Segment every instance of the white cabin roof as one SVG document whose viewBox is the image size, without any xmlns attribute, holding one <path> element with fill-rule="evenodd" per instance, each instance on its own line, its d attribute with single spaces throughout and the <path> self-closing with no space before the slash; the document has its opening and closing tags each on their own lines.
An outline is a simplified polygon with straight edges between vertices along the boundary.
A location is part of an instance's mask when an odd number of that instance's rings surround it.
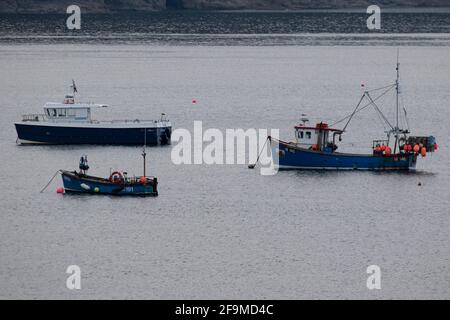
<svg viewBox="0 0 450 320">
<path fill-rule="evenodd" d="M 68 109 L 95 108 L 108 107 L 108 105 L 104 104 L 83 103 L 77 103 L 71 104 L 52 102 L 47 102 L 44 106 L 44 108 L 57 108 L 61 109 L 62 108 Z"/>
</svg>

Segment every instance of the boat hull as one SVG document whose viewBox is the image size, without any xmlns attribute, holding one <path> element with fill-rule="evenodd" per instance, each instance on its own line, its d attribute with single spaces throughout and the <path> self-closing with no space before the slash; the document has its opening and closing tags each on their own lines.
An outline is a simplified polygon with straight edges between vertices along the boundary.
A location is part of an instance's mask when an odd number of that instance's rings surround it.
<svg viewBox="0 0 450 320">
<path fill-rule="evenodd" d="M 417 156 L 412 153 L 408 154 L 385 156 L 381 155 L 359 154 L 353 154 L 333 152 L 327 152 L 315 151 L 299 147 L 291 143 L 285 142 L 271 138 L 271 144 L 272 154 L 275 167 L 281 170 L 293 169 L 308 170 L 415 170 Z"/>
<path fill-rule="evenodd" d="M 130 183 L 118 184 L 109 182 L 108 180 L 79 174 L 75 172 L 65 171 L 61 171 L 62 178 L 65 192 L 68 193 L 101 194 L 105 195 L 126 196 L 158 196 L 157 185 L 157 179 L 155 178 L 147 184 L 135 183 Z"/>
<path fill-rule="evenodd" d="M 18 137 L 18 143 L 25 144 L 80 144 L 113 145 L 142 145 L 145 143 L 148 145 L 163 145 L 170 144 L 172 126 L 145 127 L 146 126 L 122 127 L 90 126 L 74 126 L 52 125 L 46 125 L 29 122 L 15 124 Z M 144 130 L 147 134 L 144 138 Z"/>
</svg>

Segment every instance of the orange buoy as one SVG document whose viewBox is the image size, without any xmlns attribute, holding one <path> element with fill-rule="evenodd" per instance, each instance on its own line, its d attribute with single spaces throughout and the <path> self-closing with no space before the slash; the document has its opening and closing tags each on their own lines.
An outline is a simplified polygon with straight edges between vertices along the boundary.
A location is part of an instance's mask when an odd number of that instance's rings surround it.
<svg viewBox="0 0 450 320">
<path fill-rule="evenodd" d="M 420 150 L 420 148 L 418 144 L 416 144 L 416 146 L 415 144 L 413 148 L 414 152 L 418 153 Z"/>
<path fill-rule="evenodd" d="M 65 191 L 63 187 L 59 187 L 60 188 L 57 188 L 56 192 L 59 194 L 65 193 L 63 192 Z"/>
<path fill-rule="evenodd" d="M 385 154 L 386 156 L 390 156 L 392 151 L 391 152 L 391 148 L 388 146 L 386 146 L 385 150 Z"/>
<path fill-rule="evenodd" d="M 380 147 L 381 151 L 385 151 L 386 147 L 384 144 Z"/>
<path fill-rule="evenodd" d="M 422 157 L 425 157 L 427 152 L 425 147 L 422 147 L 421 149 L 421 153 Z"/>
<path fill-rule="evenodd" d="M 141 184 L 146 184 L 147 182 L 147 178 L 145 176 L 141 176 L 139 180 Z"/>
</svg>

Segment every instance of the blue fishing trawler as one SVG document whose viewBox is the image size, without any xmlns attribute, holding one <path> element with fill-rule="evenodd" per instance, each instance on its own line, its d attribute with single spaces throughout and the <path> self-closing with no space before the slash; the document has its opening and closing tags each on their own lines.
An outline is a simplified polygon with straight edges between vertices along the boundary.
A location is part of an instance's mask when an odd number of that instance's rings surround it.
<svg viewBox="0 0 450 320">
<path fill-rule="evenodd" d="M 397 58 L 397 77 L 395 83 L 384 87 L 369 91 L 365 91 L 356 107 L 351 114 L 338 121 L 334 125 L 346 121 L 345 125 L 342 129 L 334 128 L 323 121 L 312 126 L 308 124 L 308 120 L 305 116 L 301 119 L 302 123 L 295 126 L 295 141 L 288 142 L 269 137 L 274 165 L 277 169 L 355 170 L 414 170 L 419 156 L 425 157 L 428 152 L 433 152 L 437 150 L 437 145 L 434 136 L 410 136 L 408 128 L 404 129 L 399 127 L 399 63 Z M 337 152 L 338 144 L 354 115 L 369 106 L 374 108 L 388 128 L 386 132 L 388 138 L 381 140 L 374 140 L 372 144 L 371 153 L 363 154 Z M 393 90 L 396 92 L 396 121 L 394 126 L 381 111 L 375 102 L 384 95 Z M 383 90 L 377 97 L 372 97 L 372 92 Z M 363 106 L 363 101 L 369 102 Z M 406 119 L 406 109 L 404 115 Z"/>
<path fill-rule="evenodd" d="M 75 94 L 78 92 L 74 81 L 71 86 L 73 93 L 66 96 L 62 103 L 45 103 L 43 114 L 32 114 L 24 115 L 22 121 L 15 123 L 16 130 L 18 135 L 17 144 L 93 144 L 100 145 L 104 144 L 111 145 L 143 145 L 145 136 L 148 145 L 161 145 L 170 144 L 172 127 L 170 122 L 163 113 L 159 120 L 121 120 L 103 121 L 93 120 L 91 114 L 93 109 L 101 109 L 108 106 L 104 104 L 84 103 L 75 103 Z"/>
</svg>

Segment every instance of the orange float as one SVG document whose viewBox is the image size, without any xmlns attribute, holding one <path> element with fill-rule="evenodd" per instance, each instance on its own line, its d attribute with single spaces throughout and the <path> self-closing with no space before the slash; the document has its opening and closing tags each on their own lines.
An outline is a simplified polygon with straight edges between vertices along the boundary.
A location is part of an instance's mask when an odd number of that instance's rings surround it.
<svg viewBox="0 0 450 320">
<path fill-rule="evenodd" d="M 421 152 L 420 152 L 423 158 L 424 157 L 425 157 L 427 152 L 425 147 L 422 147 L 421 150 Z"/>
</svg>

